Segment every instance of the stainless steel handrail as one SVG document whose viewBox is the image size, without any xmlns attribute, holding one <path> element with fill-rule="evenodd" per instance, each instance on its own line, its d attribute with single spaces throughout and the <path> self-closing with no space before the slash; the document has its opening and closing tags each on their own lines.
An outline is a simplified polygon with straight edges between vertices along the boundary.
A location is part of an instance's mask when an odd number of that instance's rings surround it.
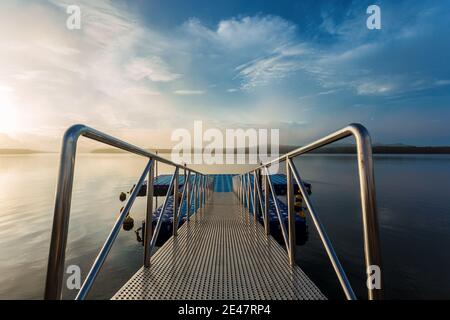
<svg viewBox="0 0 450 320">
<path fill-rule="evenodd" d="M 150 257 L 158 236 L 158 230 L 150 237 L 152 226 L 153 202 L 153 186 L 154 162 L 161 162 L 175 167 L 175 175 L 172 177 L 171 185 L 159 217 L 157 225 L 160 224 L 161 218 L 167 206 L 167 200 L 174 185 L 175 176 L 177 181 L 176 189 L 178 189 L 178 173 L 180 168 L 190 173 L 194 173 L 199 176 L 205 176 L 199 172 L 181 165 L 111 136 L 84 125 L 74 125 L 65 132 L 63 139 L 55 201 L 55 206 L 47 270 L 45 293 L 45 299 L 61 299 L 66 247 L 68 234 L 75 164 L 78 138 L 81 136 L 148 158 L 149 161 L 125 206 L 96 259 L 77 297 L 79 300 L 86 297 L 112 246 L 120 230 L 120 225 L 130 210 L 139 190 L 143 184 L 148 173 L 146 226 L 144 238 L 144 266 L 148 267 L 150 263 Z M 174 217 L 178 214 L 174 205 Z M 173 233 L 176 237 L 176 229 Z M 195 210 L 199 209 L 197 205 Z"/>
<path fill-rule="evenodd" d="M 261 208 L 261 212 L 263 212 L 263 207 L 264 209 L 262 202 L 262 198 L 261 193 L 262 195 L 261 189 L 259 183 L 256 183 L 256 188 L 255 188 L 257 195 L 259 207 Z M 264 223 L 265 228 L 269 222 L 267 218 L 264 214 L 262 214 L 263 221 Z M 257 176 L 256 172 L 254 176 L 255 182 L 257 178 Z M 255 219 L 257 218 L 255 214 Z M 257 205 L 256 207 L 258 207 Z"/>
<path fill-rule="evenodd" d="M 178 182 L 176 187 L 174 184 L 175 184 L 176 177 L 178 173 L 178 168 L 176 168 L 174 173 L 172 176 L 167 193 L 166 197 L 165 198 L 156 224 L 153 236 L 148 249 L 149 252 L 152 252 L 156 245 L 157 237 L 159 234 L 162 223 L 162 218 L 166 210 L 167 206 L 169 202 L 169 197 L 172 192 L 173 188 L 178 188 Z M 175 211 L 175 207 L 174 205 L 174 209 Z"/>
<path fill-rule="evenodd" d="M 180 204 L 178 210 L 178 215 L 177 223 L 179 224 L 181 220 L 182 212 L 183 202 L 186 196 L 188 183 L 189 183 L 190 175 L 190 173 L 188 173 L 186 177 L 186 173 L 184 176 L 185 181 L 184 179 L 183 191 L 181 197 Z M 186 208 L 187 210 L 187 207 Z M 175 222 L 175 219 L 174 220 Z"/>
<path fill-rule="evenodd" d="M 262 164 L 255 169 L 243 174 L 239 178 L 241 183 L 234 184 L 242 189 L 235 191 L 244 205 L 248 204 L 248 193 L 242 190 L 246 177 L 251 172 L 258 172 L 265 171 L 265 204 L 262 210 L 267 216 L 268 204 L 268 189 L 274 194 L 269 175 L 268 168 L 275 163 L 286 162 L 288 181 L 287 187 L 288 201 L 288 218 L 289 230 L 295 230 L 293 206 L 293 185 L 290 175 L 294 178 L 298 185 L 307 205 L 309 214 L 310 214 L 345 294 L 348 299 L 357 299 L 334 249 L 316 212 L 306 191 L 302 180 L 292 161 L 295 157 L 351 136 L 355 137 L 357 150 L 358 170 L 360 185 L 360 194 L 362 209 L 362 217 L 364 240 L 364 246 L 366 273 L 369 283 L 371 266 L 378 266 L 381 271 L 381 254 L 379 237 L 374 176 L 371 138 L 366 128 L 360 124 L 350 124 L 350 125 L 310 144 L 292 151 L 269 162 Z M 377 288 L 368 285 L 368 296 L 370 300 L 383 298 L 384 287 L 382 274 L 379 275 L 381 287 Z M 289 242 L 282 233 L 288 250 L 291 264 L 295 263 L 295 250 L 291 247 L 294 242 L 295 232 L 289 232 Z M 282 227 L 285 225 L 279 217 Z M 278 216 L 279 210 L 275 204 Z M 266 233 L 269 230 L 266 225 Z"/>
<path fill-rule="evenodd" d="M 298 185 L 303 198 L 316 228 L 331 262 L 346 296 L 350 300 L 356 299 L 356 296 L 352 288 L 344 270 L 340 262 L 329 238 L 326 232 L 324 227 L 316 213 L 305 187 L 303 181 L 300 176 L 296 168 L 291 159 L 288 159 L 287 162 L 293 176 Z"/>
<path fill-rule="evenodd" d="M 269 173 L 267 168 L 266 167 L 264 168 L 268 183 L 273 200 L 278 219 L 279 220 L 283 238 L 287 248 L 289 248 L 289 241 L 287 231 L 281 216 L 281 214 L 276 196 L 276 194 L 272 183 L 270 177 Z"/>
<path fill-rule="evenodd" d="M 116 221 L 108 237 L 98 255 L 76 297 L 76 300 L 84 300 L 92 287 L 93 284 L 111 249 L 113 244 L 119 233 L 122 225 L 125 219 L 129 213 L 134 202 L 138 194 L 153 163 L 152 160 L 149 160 L 138 182 L 132 192 L 124 208 L 119 216 Z"/>
</svg>

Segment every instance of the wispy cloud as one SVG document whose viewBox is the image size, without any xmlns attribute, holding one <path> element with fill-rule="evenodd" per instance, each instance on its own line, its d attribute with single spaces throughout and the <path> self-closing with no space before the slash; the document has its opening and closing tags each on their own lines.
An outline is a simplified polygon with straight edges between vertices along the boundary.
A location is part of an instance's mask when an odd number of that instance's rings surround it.
<svg viewBox="0 0 450 320">
<path fill-rule="evenodd" d="M 237 78 L 241 79 L 241 87 L 244 89 L 249 89 L 260 86 L 266 85 L 276 80 L 280 80 L 297 71 L 301 68 L 301 62 L 297 59 L 298 55 L 286 55 L 282 53 L 276 53 L 268 57 L 259 58 L 239 66 L 235 69 L 238 73 Z"/>
<path fill-rule="evenodd" d="M 278 16 L 266 15 L 258 15 L 256 16 L 248 16 L 223 20 L 218 23 L 216 28 L 209 28 L 203 24 L 199 19 L 191 19 L 185 23 L 184 28 L 187 33 L 192 36 L 209 42 L 213 42 L 220 46 L 229 50 L 251 50 L 261 52 L 271 52 L 273 48 L 278 47 L 290 41 L 295 34 L 296 25 Z M 246 54 L 242 51 L 241 54 Z"/>
<path fill-rule="evenodd" d="M 444 79 L 440 79 L 442 80 L 437 80 L 435 81 L 435 85 L 440 86 L 445 86 L 450 85 L 450 80 Z"/>
<path fill-rule="evenodd" d="M 201 95 L 205 94 L 205 91 L 201 90 L 177 90 L 173 92 L 178 95 Z"/>
<path fill-rule="evenodd" d="M 309 49 L 303 44 L 296 42 L 296 27 L 294 23 L 277 16 L 266 16 L 258 15 L 229 19 L 220 21 L 215 29 L 206 27 L 197 19 L 191 19 L 185 25 L 185 30 L 189 36 L 196 38 L 209 44 L 209 48 L 213 47 L 225 51 L 231 61 L 236 61 L 234 79 L 238 79 L 242 89 L 248 89 L 267 84 L 275 80 L 283 79 L 300 68 L 300 62 L 298 58 Z"/>
<path fill-rule="evenodd" d="M 146 79 L 156 82 L 170 82 L 175 80 L 181 77 L 181 75 L 170 71 L 170 67 L 159 57 L 153 56 L 152 57 L 142 58 L 135 58 L 134 60 L 130 61 L 126 68 L 127 75 L 132 79 L 137 81 L 141 80 Z"/>
</svg>

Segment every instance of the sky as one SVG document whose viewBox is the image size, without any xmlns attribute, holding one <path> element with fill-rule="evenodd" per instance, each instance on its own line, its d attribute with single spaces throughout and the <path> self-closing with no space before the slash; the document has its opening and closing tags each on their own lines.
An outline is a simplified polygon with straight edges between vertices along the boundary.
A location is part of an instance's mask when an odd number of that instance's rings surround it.
<svg viewBox="0 0 450 320">
<path fill-rule="evenodd" d="M 353 122 L 360 122 L 370 130 L 374 144 L 450 145 L 450 0 L 390 1 L 247 1 L 101 0 L 1 0 L 0 5 L 0 148 L 28 148 L 51 151 L 59 150 L 63 131 L 73 124 L 82 123 L 144 147 L 169 147 L 172 130 L 180 128 L 192 129 L 195 120 L 202 120 L 205 127 L 224 128 L 275 128 L 280 130 L 281 144 L 302 145 Z M 366 25 L 368 5 L 377 4 L 381 10 L 381 29 L 369 30 Z M 68 5 L 78 5 L 81 10 L 81 30 L 71 30 L 66 27 Z"/>
</svg>

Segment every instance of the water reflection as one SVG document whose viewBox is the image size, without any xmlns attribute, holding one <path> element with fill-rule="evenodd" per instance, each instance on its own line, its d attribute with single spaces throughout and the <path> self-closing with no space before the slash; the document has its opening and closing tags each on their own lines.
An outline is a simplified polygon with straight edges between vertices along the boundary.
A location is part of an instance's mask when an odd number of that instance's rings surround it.
<svg viewBox="0 0 450 320">
<path fill-rule="evenodd" d="M 402 155 L 398 156 L 375 156 L 375 166 L 382 248 L 387 298 L 450 298 L 450 254 L 444 248 L 450 244 L 450 204 L 448 200 L 450 181 L 450 156 L 414 156 Z M 58 155 L 38 155 L 0 156 L 0 271 L 0 298 L 41 299 L 43 293 L 58 162 Z M 77 264 L 86 273 L 117 217 L 121 204 L 118 196 L 122 190 L 129 190 L 138 178 L 146 163 L 144 158 L 118 154 L 79 154 L 77 161 L 67 253 L 67 264 Z M 303 177 L 313 184 L 312 199 L 353 285 L 360 296 L 365 298 L 361 220 L 356 162 L 352 155 L 313 155 L 299 158 L 296 163 Z M 109 298 L 142 264 L 142 247 L 132 232 L 121 232 L 92 291 L 90 298 Z M 339 286 L 312 223 L 308 220 L 309 241 L 297 248 L 297 262 L 330 298 L 342 298 Z M 138 198 L 131 213 L 136 222 L 143 220 L 145 212 L 145 198 Z M 226 166 L 224 170 L 230 173 L 242 172 L 254 166 Z M 219 168 L 195 166 L 211 173 L 223 173 Z M 159 173 L 171 173 L 171 169 L 164 165 L 159 165 Z M 64 298 L 74 298 L 75 292 L 64 291 Z"/>
</svg>

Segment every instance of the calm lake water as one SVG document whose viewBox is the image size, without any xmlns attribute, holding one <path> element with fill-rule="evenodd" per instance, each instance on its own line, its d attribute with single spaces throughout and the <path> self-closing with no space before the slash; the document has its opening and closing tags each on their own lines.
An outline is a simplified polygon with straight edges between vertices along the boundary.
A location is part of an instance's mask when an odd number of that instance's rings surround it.
<svg viewBox="0 0 450 320">
<path fill-rule="evenodd" d="M 450 299 L 450 168 L 450 155 L 375 155 L 375 167 L 386 296 L 393 299 Z M 54 154 L 0 156 L 0 299 L 41 299 L 43 295 L 58 164 L 58 156 Z M 86 274 L 115 220 L 121 206 L 118 196 L 121 191 L 128 191 L 137 180 L 146 163 L 143 158 L 120 154 L 79 154 L 77 161 L 66 261 L 66 265 L 76 264 Z M 356 162 L 353 155 L 309 155 L 295 161 L 303 177 L 313 184 L 312 199 L 358 296 L 365 298 L 362 231 Z M 142 246 L 137 242 L 134 232 L 121 232 L 90 294 L 90 298 L 109 298 L 142 264 Z M 342 299 L 343 295 L 314 227 L 309 220 L 309 239 L 305 245 L 297 247 L 297 262 L 329 298 Z M 138 198 L 132 211 L 136 227 L 145 216 L 145 198 Z M 243 167 L 226 167 L 226 173 L 239 172 Z M 77 292 L 65 290 L 64 298 L 73 298 Z M 168 172 L 167 168 L 160 166 L 160 173 Z"/>
</svg>

